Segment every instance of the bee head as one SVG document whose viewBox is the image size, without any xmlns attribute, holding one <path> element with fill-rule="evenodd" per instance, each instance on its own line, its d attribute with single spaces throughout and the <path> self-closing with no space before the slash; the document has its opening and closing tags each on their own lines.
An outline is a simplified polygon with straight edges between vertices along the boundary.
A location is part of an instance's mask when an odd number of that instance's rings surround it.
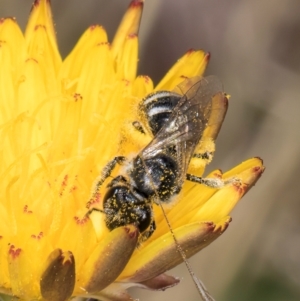
<svg viewBox="0 0 300 301">
<path fill-rule="evenodd" d="M 145 197 L 139 193 L 132 189 L 130 189 L 127 182 L 127 186 L 123 181 L 124 180 L 123 176 L 121 180 L 118 184 L 118 181 L 114 180 L 114 185 L 110 186 L 110 187 L 104 197 L 103 204 L 103 210 L 106 215 L 106 224 L 109 230 L 112 230 L 118 227 L 125 226 L 129 224 L 133 224 L 137 226 L 141 234 L 150 226 L 152 219 L 152 208 L 150 203 L 146 201 Z"/>
</svg>

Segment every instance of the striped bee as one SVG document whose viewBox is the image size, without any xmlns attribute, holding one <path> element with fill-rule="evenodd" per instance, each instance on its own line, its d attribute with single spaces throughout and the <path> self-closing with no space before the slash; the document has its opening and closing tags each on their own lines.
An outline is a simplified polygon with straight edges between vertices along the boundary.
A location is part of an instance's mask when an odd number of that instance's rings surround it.
<svg viewBox="0 0 300 301">
<path fill-rule="evenodd" d="M 153 218 L 153 204 L 169 203 L 181 191 L 183 183 L 186 179 L 194 182 L 203 184 L 213 187 L 223 186 L 223 182 L 218 179 L 208 179 L 189 174 L 187 172 L 190 161 L 212 114 L 213 102 L 213 97 L 219 93 L 223 95 L 221 82 L 213 76 L 200 79 L 190 87 L 184 95 L 166 91 L 157 92 L 148 96 L 142 104 L 149 123 L 150 128 L 154 136 L 153 140 L 130 161 L 122 156 L 116 157 L 107 164 L 102 173 L 97 184 L 98 189 L 110 175 L 116 164 L 125 165 L 124 172 L 113 179 L 108 185 L 108 189 L 103 199 L 103 207 L 102 211 L 105 215 L 105 221 L 109 230 L 130 224 L 136 224 L 144 240 L 150 237 L 155 229 L 155 222 Z M 186 84 L 187 80 L 177 87 L 180 88 Z M 91 209 L 89 212 L 98 209 Z"/>
<path fill-rule="evenodd" d="M 206 129 L 210 126 L 210 136 L 214 139 L 218 133 L 227 109 L 227 99 L 222 90 L 222 84 L 216 77 L 210 76 L 205 78 L 194 78 L 192 86 L 190 79 L 185 80 L 176 88 L 180 93 L 165 91 L 156 92 L 147 96 L 140 106 L 140 111 L 144 114 L 154 139 L 133 158 L 129 160 L 123 156 L 116 157 L 106 165 L 96 185 L 98 190 L 110 175 L 117 164 L 125 165 L 124 171 L 112 179 L 107 186 L 107 191 L 103 199 L 103 210 L 89 208 L 88 215 L 94 210 L 100 211 L 105 214 L 105 223 L 109 230 L 130 224 L 136 225 L 140 233 L 140 241 L 144 241 L 152 235 L 156 228 L 153 212 L 153 204 L 160 205 L 169 226 L 177 250 L 185 263 L 202 300 L 214 301 L 201 281 L 194 274 L 184 251 L 181 247 L 176 238 L 163 208 L 162 204 L 172 202 L 173 198 L 181 191 L 184 181 L 187 180 L 216 188 L 223 187 L 226 183 L 219 179 L 203 178 L 187 173 L 188 168 L 197 146 L 202 138 Z M 137 121 L 132 124 L 137 131 L 146 134 L 143 126 Z M 206 154 L 199 154 L 199 158 L 205 158 Z"/>
</svg>

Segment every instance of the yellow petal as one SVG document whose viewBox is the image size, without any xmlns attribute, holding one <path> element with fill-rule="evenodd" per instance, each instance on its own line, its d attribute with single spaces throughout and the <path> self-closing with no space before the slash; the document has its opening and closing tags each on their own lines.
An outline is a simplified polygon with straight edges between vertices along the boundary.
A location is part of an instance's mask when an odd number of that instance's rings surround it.
<svg viewBox="0 0 300 301">
<path fill-rule="evenodd" d="M 172 234 L 169 232 L 155 240 L 140 250 L 135 252 L 128 264 L 117 280 L 121 281 L 141 282 L 145 281 L 163 273 L 181 263 L 183 260 L 178 251 Z M 201 223 L 197 223 L 189 224 L 173 230 L 178 243 L 184 251 L 187 257 L 189 257 L 196 253 L 220 235 L 220 231 L 214 232 L 215 226 L 213 223 Z"/>
<path fill-rule="evenodd" d="M 128 111 L 128 120 L 123 125 L 122 132 L 122 136 L 121 140 L 122 142 L 120 151 L 123 154 L 137 153 L 147 145 L 153 137 L 150 133 L 144 134 L 136 130 L 132 123 L 137 121 L 143 124 L 140 114 L 139 109 L 139 105 L 142 100 L 146 95 L 150 94 L 153 90 L 153 83 L 151 79 L 147 76 L 138 76 L 134 81 L 132 85 L 132 106 L 130 111 Z"/>
<path fill-rule="evenodd" d="M 0 236 L 0 260 L 1 264 L 0 275 L 0 286 L 2 291 L 2 288 L 7 289 L 9 295 L 11 292 L 10 279 L 8 263 L 7 256 L 8 252 L 7 246 L 9 245 L 10 241 L 8 235 L 10 226 L 9 223 L 9 219 L 6 208 L 4 206 L 1 202 L 0 207 L 0 219 L 1 217 L 0 231 L 1 235 Z"/>
<path fill-rule="evenodd" d="M 203 158 L 201 157 L 199 158 L 195 157 L 191 160 L 188 172 L 195 175 L 202 176 L 203 173 L 207 165 L 212 161 L 215 150 L 215 141 L 221 128 L 223 122 L 225 118 L 228 107 L 228 99 L 224 95 L 224 93 L 219 93 L 213 97 L 212 102 L 211 114 L 206 127 L 204 131 L 200 141 L 195 150 L 195 154 L 208 154 L 208 156 Z"/>
<path fill-rule="evenodd" d="M 126 40 L 128 36 L 134 36 L 138 34 L 143 7 L 143 0 L 132 0 L 122 20 L 114 37 L 112 45 L 112 53 L 114 58 L 118 56 L 117 55 L 123 51 L 123 47 Z"/>
<path fill-rule="evenodd" d="M 250 187 L 250 186 L 255 184 L 258 179 L 259 179 L 265 168 L 263 165 L 263 160 L 258 157 L 254 157 L 243 162 L 238 165 L 230 170 L 224 173 L 224 178 L 229 178 L 237 176 L 239 178 Z"/>
<path fill-rule="evenodd" d="M 215 222 L 219 222 L 223 217 L 228 215 L 236 205 L 241 198 L 249 189 L 260 177 L 264 170 L 264 167 L 261 160 L 257 158 L 253 158 L 246 161 L 224 174 L 223 178 L 226 180 L 233 177 L 239 180 L 242 183 L 233 183 L 226 186 L 216 191 L 216 192 L 200 209 L 195 216 L 195 220 L 211 220 Z"/>
<path fill-rule="evenodd" d="M 61 58 L 58 49 L 52 19 L 51 9 L 48 0 L 41 0 L 34 2 L 29 20 L 26 28 L 25 37 L 27 44 L 28 57 L 37 60 L 39 64 L 43 66 L 42 70 L 47 72 L 43 75 L 46 81 L 47 92 L 51 95 L 57 93 L 57 75 L 58 71 L 61 66 Z"/>
<path fill-rule="evenodd" d="M 145 76 L 138 76 L 133 83 L 132 91 L 133 97 L 134 95 L 137 99 L 137 103 L 138 102 L 148 94 L 150 94 L 153 90 L 153 83 L 150 77 L 143 75 Z"/>
<path fill-rule="evenodd" d="M 221 128 L 221 127 L 226 115 L 228 107 L 228 101 L 227 97 L 225 97 L 224 93 L 218 93 L 213 97 L 212 102 L 211 114 L 208 121 L 207 125 L 203 133 L 202 140 L 205 139 L 211 139 L 215 140 L 216 139 Z M 200 151 L 197 148 L 196 152 Z"/>
<path fill-rule="evenodd" d="M 104 104 L 103 97 L 101 100 L 99 93 L 103 92 L 102 87 L 107 87 L 114 84 L 116 79 L 114 75 L 113 64 L 109 47 L 107 43 L 102 43 L 97 45 L 86 51 L 86 57 L 82 65 L 76 89 L 76 93 L 78 93 L 82 96 L 83 100 L 81 104 L 81 121 L 79 125 L 79 128 L 86 126 L 87 120 L 91 118 L 96 112 L 102 113 L 104 109 Z M 90 89 L 91 86 L 94 89 Z"/>
<path fill-rule="evenodd" d="M 14 19 L 10 18 L 0 20 L 0 90 L 0 99 L 6 100 L 1 102 L 0 107 L 0 120 L 1 124 L 9 120 L 15 114 L 16 98 L 15 84 L 17 80 L 18 69 L 20 62 L 24 61 L 25 57 L 25 41 L 20 29 L 16 23 Z"/>
<path fill-rule="evenodd" d="M 83 290 L 87 293 L 92 293 L 99 292 L 115 280 L 124 268 L 132 254 L 136 246 L 138 238 L 138 231 L 135 226 L 130 226 L 117 228 L 111 232 L 107 236 L 95 249 L 90 255 L 81 272 L 82 278 L 77 280 L 77 285 L 79 289 Z"/>
<path fill-rule="evenodd" d="M 59 75 L 59 78 L 63 81 L 65 90 L 70 90 L 75 81 L 76 84 L 78 79 L 81 73 L 82 67 L 88 57 L 88 52 L 92 49 L 96 48 L 96 46 L 106 45 L 106 47 L 110 47 L 107 40 L 107 35 L 104 28 L 98 25 L 94 25 L 89 27 L 81 37 L 72 51 L 67 57 L 64 61 Z M 106 57 L 101 58 L 100 56 L 99 61 L 107 68 L 113 68 L 113 65 L 109 66 L 105 66 L 111 62 L 102 60 Z M 77 92 L 75 88 L 72 88 L 71 93 Z M 105 62 L 105 64 L 102 63 Z"/>
<path fill-rule="evenodd" d="M 233 182 L 219 189 L 206 186 L 187 181 L 184 183 L 183 188 L 180 194 L 177 198 L 177 203 L 169 206 L 164 209 L 171 224 L 172 228 L 176 228 L 183 224 L 199 221 L 212 221 L 217 224 L 218 223 L 229 215 L 231 211 L 246 192 L 258 179 L 264 170 L 261 160 L 257 158 L 250 159 L 239 165 L 223 175 L 219 171 L 215 171 L 208 175 L 207 178 L 223 178 L 224 180 L 234 178 L 240 181 L 240 183 Z M 154 210 L 156 218 L 157 228 L 152 237 L 145 243 L 146 245 L 163 234 L 169 232 L 169 229 L 164 220 L 165 219 L 161 212 L 161 208 L 155 205 Z"/>
<path fill-rule="evenodd" d="M 44 25 L 47 29 L 51 38 L 55 40 L 55 31 L 52 19 L 52 15 L 51 11 L 50 2 L 49 0 L 35 0 L 32 6 L 32 7 L 29 20 L 27 25 L 25 34 L 26 38 L 27 41 L 31 39 L 31 35 L 34 31 L 37 25 Z M 54 44 L 56 44 L 56 41 L 54 41 Z"/>
<path fill-rule="evenodd" d="M 81 219 L 76 216 L 68 216 L 66 212 L 63 212 L 63 216 L 67 216 L 62 222 L 63 224 L 59 230 L 53 232 L 49 238 L 51 241 L 53 246 L 59 246 L 63 250 L 72 250 L 72 253 L 76 259 L 76 269 L 80 271 L 85 263 L 87 253 L 90 254 L 98 243 L 99 241 L 94 229 L 93 225 L 87 218 Z M 76 239 L 66 239 L 70 233 L 76 233 Z M 75 210 L 71 208 L 72 204 L 68 207 L 69 212 L 74 212 Z M 68 202 L 68 198 L 63 198 L 62 201 L 64 202 Z"/>
<path fill-rule="evenodd" d="M 44 74 L 43 65 L 36 60 L 32 58 L 26 60 L 23 67 L 20 71 L 20 79 L 18 88 L 17 93 L 18 91 L 18 112 L 23 113 L 24 111 L 32 113 L 37 106 L 39 104 L 45 101 L 48 97 L 47 90 L 47 83 Z"/>
<path fill-rule="evenodd" d="M 21 31 L 15 19 L 11 18 L 0 18 L 0 29 L 1 47 L 7 47 L 9 52 L 5 55 L 6 60 L 11 63 L 13 67 L 11 71 L 15 74 L 15 69 L 18 64 L 25 58 L 25 40 Z M 3 56 L 4 58 L 4 53 Z"/>
<path fill-rule="evenodd" d="M 128 35 L 125 40 L 124 42 L 123 49 L 120 53 L 116 58 L 116 72 L 119 79 L 122 79 L 130 81 L 134 80 L 136 76 L 138 57 L 138 39 L 137 35 Z"/>
<path fill-rule="evenodd" d="M 196 76 L 202 76 L 205 70 L 209 60 L 209 53 L 205 53 L 204 51 L 200 50 L 197 51 L 193 50 L 189 50 L 186 54 L 177 61 L 155 88 L 155 91 L 162 90 L 173 90 L 175 86 L 182 82 L 186 78 L 190 78 Z"/>
<path fill-rule="evenodd" d="M 16 295 L 20 298 L 29 299 L 37 299 L 39 295 L 39 288 L 37 282 L 35 281 L 36 277 L 36 273 L 28 273 L 31 262 L 28 255 L 27 250 L 22 249 L 12 244 L 10 244 L 7 249 L 9 268 L 10 279 L 14 279 L 11 282 L 11 286 L 12 294 Z"/>
</svg>

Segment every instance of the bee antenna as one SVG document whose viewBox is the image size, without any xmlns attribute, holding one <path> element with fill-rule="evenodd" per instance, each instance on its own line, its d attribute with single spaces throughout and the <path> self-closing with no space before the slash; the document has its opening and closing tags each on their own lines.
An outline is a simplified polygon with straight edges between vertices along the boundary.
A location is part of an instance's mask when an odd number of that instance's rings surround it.
<svg viewBox="0 0 300 301">
<path fill-rule="evenodd" d="M 168 226 L 174 241 L 176 245 L 176 247 L 182 258 L 188 270 L 189 274 L 190 274 L 197 289 L 203 301 L 215 301 L 215 299 L 210 295 L 202 281 L 197 277 L 193 271 L 191 266 L 187 258 L 185 253 L 179 243 L 175 235 L 168 218 L 164 209 L 162 205 L 161 201 L 158 202 Z"/>
</svg>

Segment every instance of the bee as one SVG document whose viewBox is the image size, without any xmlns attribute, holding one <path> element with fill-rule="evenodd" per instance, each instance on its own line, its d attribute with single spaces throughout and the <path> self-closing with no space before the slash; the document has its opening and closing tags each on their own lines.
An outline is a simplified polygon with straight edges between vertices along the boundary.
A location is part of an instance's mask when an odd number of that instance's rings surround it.
<svg viewBox="0 0 300 301">
<path fill-rule="evenodd" d="M 147 110 L 149 118 L 149 124 L 154 134 L 153 140 L 132 159 L 128 160 L 122 156 L 115 157 L 104 168 L 97 184 L 98 189 L 110 175 L 117 164 L 126 165 L 125 172 L 113 178 L 107 187 L 107 191 L 103 199 L 103 210 L 91 208 L 89 214 L 95 209 L 104 213 L 106 226 L 110 230 L 130 224 L 135 224 L 140 231 L 142 241 L 148 239 L 156 229 L 153 214 L 153 204 L 170 203 L 181 190 L 185 179 L 213 187 L 221 187 L 225 184 L 220 179 L 208 179 L 189 174 L 187 174 L 189 163 L 207 125 L 212 112 L 212 101 L 214 96 L 219 93 L 223 94 L 221 82 L 214 75 L 199 80 L 183 95 L 167 92 L 165 98 L 161 97 L 157 105 L 151 106 Z M 151 105 L 151 94 L 148 99 Z M 147 108 L 147 102 L 143 103 Z M 164 103 L 168 103 L 165 108 Z"/>
</svg>

